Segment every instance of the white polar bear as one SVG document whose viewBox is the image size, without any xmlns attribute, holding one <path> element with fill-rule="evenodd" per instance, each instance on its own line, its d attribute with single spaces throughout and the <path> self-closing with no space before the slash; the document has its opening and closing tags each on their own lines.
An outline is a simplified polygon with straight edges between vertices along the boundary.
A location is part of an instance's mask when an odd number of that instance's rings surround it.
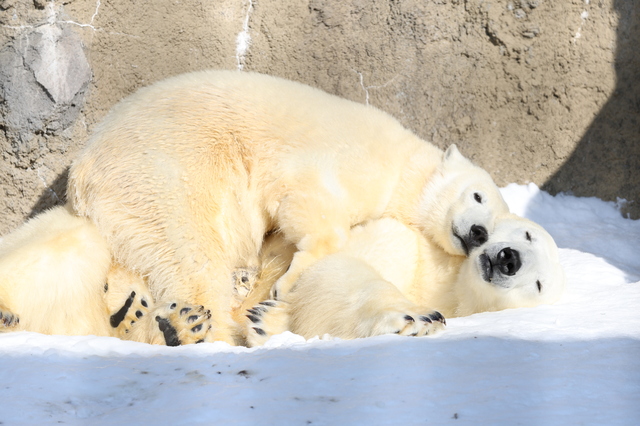
<svg viewBox="0 0 640 426">
<path fill-rule="evenodd" d="M 250 309 L 245 322 L 247 341 L 250 346 L 261 345 L 272 335 L 288 330 L 308 338 L 326 334 L 348 339 L 391 333 L 406 335 L 430 335 L 444 326 L 444 317 L 466 316 L 474 313 L 554 303 L 563 294 L 565 277 L 559 262 L 557 246 L 550 235 L 539 225 L 514 215 L 497 218 L 494 230 L 486 244 L 472 250 L 468 258 L 449 255 L 422 235 L 392 218 L 379 219 L 353 228 L 348 242 L 341 250 L 318 261 L 302 272 L 294 287 L 282 301 L 265 301 Z"/>
<path fill-rule="evenodd" d="M 174 302 L 156 307 L 153 315 L 145 315 L 153 306 L 154 299 L 149 295 L 146 283 L 140 275 L 120 266 L 111 259 L 106 243 L 91 221 L 75 216 L 68 206 L 53 209 L 28 222 L 6 238 L 0 249 L 0 302 L 5 305 L 1 313 L 7 323 L 0 331 L 25 330 L 53 334 L 85 334 L 108 335 L 142 342 L 173 345 L 201 341 L 208 329 L 210 312 L 201 307 L 188 306 Z M 467 221 L 475 224 L 474 216 L 480 213 L 480 220 L 485 209 L 476 209 L 476 196 L 486 192 L 486 181 L 476 182 L 478 175 L 473 167 L 452 147 L 433 175 L 431 183 L 441 194 L 437 197 L 451 205 L 439 209 L 456 223 Z M 290 265 L 295 248 L 278 234 L 268 237 L 260 252 L 261 283 L 273 283 Z M 254 288 L 245 300 L 246 289 L 236 294 L 232 304 L 224 308 L 234 319 L 234 337 L 242 340 L 244 313 L 255 304 L 268 298 L 270 285 L 261 284 Z M 236 289 L 251 285 L 251 270 L 235 270 Z M 466 246 L 473 247 L 481 242 L 477 235 L 467 235 L 459 241 Z M 18 328 L 16 318 L 22 319 Z"/>
<path fill-rule="evenodd" d="M 484 241 L 493 228 L 493 218 L 508 210 L 490 176 L 461 156 L 454 147 L 445 154 L 433 145 L 425 142 L 380 110 L 338 98 L 304 85 L 264 75 L 232 71 L 203 71 L 175 77 L 142 89 L 116 105 L 97 128 L 70 170 L 68 195 L 77 214 L 91 219 L 107 242 L 116 263 L 146 278 L 159 311 L 183 302 L 211 310 L 214 327 L 207 339 L 234 342 L 234 327 L 229 310 L 233 297 L 232 273 L 236 268 L 255 265 L 264 234 L 277 229 L 298 248 L 288 271 L 275 285 L 282 297 L 304 269 L 318 259 L 342 248 L 353 225 L 382 217 L 392 217 L 432 238 L 448 253 L 461 256 Z M 461 175 L 474 175 L 473 185 L 443 200 L 443 188 Z M 436 179 L 435 171 L 445 158 L 455 168 L 446 178 Z M 452 216 L 450 207 L 457 202 L 465 205 L 462 216 Z M 180 325 L 171 324 L 181 333 Z"/>
</svg>

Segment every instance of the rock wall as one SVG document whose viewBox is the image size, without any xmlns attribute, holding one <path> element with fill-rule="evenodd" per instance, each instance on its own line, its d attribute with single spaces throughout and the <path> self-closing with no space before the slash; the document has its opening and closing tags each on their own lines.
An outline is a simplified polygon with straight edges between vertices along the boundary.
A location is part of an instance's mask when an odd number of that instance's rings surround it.
<svg viewBox="0 0 640 426">
<path fill-rule="evenodd" d="M 390 113 L 422 137 L 442 147 L 457 142 L 462 152 L 490 171 L 499 184 L 534 182 L 553 193 L 562 191 L 616 201 L 620 197 L 629 201 L 621 210 L 635 218 L 640 217 L 640 79 L 640 6 L 633 0 L 295 0 L 0 0 L 0 212 L 0 236 L 30 216 L 65 199 L 66 169 L 91 130 L 112 105 L 137 88 L 178 73 L 205 68 L 256 70 L 306 83 L 355 101 L 374 105 Z"/>
</svg>

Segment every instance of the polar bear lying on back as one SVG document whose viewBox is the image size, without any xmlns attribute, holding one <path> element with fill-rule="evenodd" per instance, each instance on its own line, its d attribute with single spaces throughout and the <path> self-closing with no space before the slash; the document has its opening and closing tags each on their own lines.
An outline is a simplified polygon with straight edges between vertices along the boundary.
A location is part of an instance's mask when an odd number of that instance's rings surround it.
<svg viewBox="0 0 640 426">
<path fill-rule="evenodd" d="M 434 173 L 444 158 L 460 156 L 454 148 L 446 155 L 432 144 L 425 142 L 382 111 L 333 96 L 308 86 L 260 74 L 229 71 L 203 71 L 171 78 L 142 89 L 115 106 L 93 133 L 86 147 L 71 166 L 67 193 L 76 213 L 91 220 L 105 239 L 117 264 L 146 277 L 158 306 L 152 317 L 163 315 L 167 307 L 185 304 L 204 307 L 211 312 L 213 328 L 205 339 L 233 342 L 234 327 L 229 310 L 234 293 L 230 278 L 236 268 L 256 263 L 264 234 L 277 229 L 298 249 L 288 271 L 275 285 L 280 297 L 286 294 L 300 273 L 315 261 L 342 248 L 352 226 L 370 220 L 390 216 L 432 238 L 449 254 L 463 256 L 492 232 L 494 217 L 508 210 L 489 174 L 466 161 L 463 173 L 475 175 L 474 185 L 443 199 L 440 190 L 449 183 L 445 178 L 434 184 Z M 171 326 L 180 333 L 193 327 L 189 322 L 169 320 Z M 462 216 L 451 216 L 449 206 L 462 202 L 467 208 Z M 194 334 L 186 343 L 202 339 L 202 335 Z"/>
<path fill-rule="evenodd" d="M 383 334 L 423 335 L 433 333 L 444 325 L 444 317 L 456 317 L 481 312 L 533 306 L 557 301 L 564 290 L 565 278 L 559 262 L 557 246 L 550 235 L 539 225 L 514 215 L 497 218 L 494 230 L 485 244 L 472 250 L 468 258 L 448 255 L 417 232 L 392 219 L 380 219 L 353 228 L 350 239 L 340 252 L 324 257 L 304 271 L 285 300 L 263 302 L 250 310 L 246 324 L 247 343 L 252 346 L 262 344 L 272 335 L 288 330 L 308 338 L 326 334 L 348 339 Z"/>
</svg>

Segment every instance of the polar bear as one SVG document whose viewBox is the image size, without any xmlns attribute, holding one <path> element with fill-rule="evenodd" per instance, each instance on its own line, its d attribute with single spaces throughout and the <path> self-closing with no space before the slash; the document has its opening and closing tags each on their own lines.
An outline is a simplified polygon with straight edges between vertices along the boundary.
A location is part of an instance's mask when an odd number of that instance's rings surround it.
<svg viewBox="0 0 640 426">
<path fill-rule="evenodd" d="M 0 247 L 0 304 L 4 304 L 0 311 L 5 325 L 0 331 L 25 330 L 51 334 L 90 334 L 111 336 L 148 343 L 173 345 L 202 341 L 209 327 L 210 312 L 201 306 L 194 307 L 174 302 L 154 308 L 154 298 L 149 293 L 146 280 L 136 273 L 122 267 L 111 258 L 108 246 L 91 221 L 75 216 L 69 205 L 55 208 L 31 220 L 6 238 Z M 462 158 L 455 148 L 451 148 L 435 172 L 431 185 L 442 186 L 440 198 L 451 204 L 442 211 L 461 209 L 449 214 L 453 221 L 471 220 L 477 212 L 475 194 L 484 194 L 483 185 L 476 182 L 477 177 L 474 168 L 467 172 L 469 162 Z M 280 232 L 267 237 L 260 251 L 261 282 L 274 282 L 289 267 L 296 248 L 283 238 Z M 270 286 L 256 286 L 247 298 L 247 288 L 238 290 L 230 306 L 225 307 L 234 320 L 234 341 L 242 342 L 242 326 L 245 311 L 258 302 L 268 298 Z M 235 288 L 249 286 L 254 271 L 249 268 L 234 271 Z M 468 235 L 460 242 L 471 247 L 481 242 Z M 473 203 L 463 202 L 470 198 L 469 190 L 473 190 Z M 155 315 L 146 315 L 153 309 Z"/>
<path fill-rule="evenodd" d="M 277 297 L 284 297 L 302 270 L 321 257 L 339 250 L 345 243 L 351 226 L 373 219 L 390 216 L 428 236 L 438 235 L 437 243 L 450 254 L 465 256 L 469 249 L 482 243 L 493 228 L 493 217 L 508 210 L 489 174 L 464 159 L 454 147 L 445 153 L 416 136 L 389 115 L 377 109 L 333 96 L 305 85 L 265 75 L 235 71 L 202 71 L 174 77 L 140 90 L 117 104 L 96 128 L 86 146 L 71 166 L 67 193 L 78 215 L 91 219 L 107 242 L 116 263 L 146 278 L 159 310 L 184 302 L 211 310 L 213 327 L 206 340 L 221 340 L 233 343 L 233 322 L 228 308 L 234 295 L 230 278 L 236 268 L 255 265 L 264 234 L 275 229 L 298 248 L 288 271 L 276 282 Z M 434 172 L 446 157 L 459 164 L 465 175 L 475 174 L 474 186 L 450 197 L 468 206 L 468 213 L 459 218 L 450 216 L 451 201 L 440 199 L 440 186 L 449 184 L 445 179 L 434 185 Z M 447 228 L 446 234 L 433 230 Z"/>
<path fill-rule="evenodd" d="M 475 313 L 553 303 L 559 299 L 565 287 L 565 276 L 559 261 L 558 250 L 553 238 L 539 225 L 514 215 L 497 218 L 494 230 L 485 244 L 472 250 L 469 257 L 452 256 L 414 230 L 391 218 L 378 219 L 353 228 L 349 240 L 339 252 L 326 256 L 302 272 L 292 290 L 284 300 L 262 302 L 249 310 L 245 322 L 247 342 L 250 346 L 262 345 L 270 336 L 288 330 L 308 338 L 326 334 L 348 339 L 391 333 L 414 336 L 432 334 L 444 326 L 446 317 L 466 316 Z"/>
</svg>

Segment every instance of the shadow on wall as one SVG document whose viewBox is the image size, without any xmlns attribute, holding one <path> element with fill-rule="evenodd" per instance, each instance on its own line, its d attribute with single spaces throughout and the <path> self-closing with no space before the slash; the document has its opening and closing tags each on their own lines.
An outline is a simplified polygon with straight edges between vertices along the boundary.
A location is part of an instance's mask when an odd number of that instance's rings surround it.
<svg viewBox="0 0 640 426">
<path fill-rule="evenodd" d="M 621 208 L 623 215 L 636 219 L 640 218 L 640 49 L 640 4 L 635 0 L 614 0 L 614 7 L 619 16 L 615 59 L 616 85 L 614 92 L 583 135 L 575 150 L 567 161 L 554 175 L 549 178 L 542 188 L 551 193 L 566 192 L 578 196 L 595 196 L 605 200 L 616 201 L 616 196 L 625 199 L 629 202 Z"/>
<path fill-rule="evenodd" d="M 32 218 L 44 211 L 58 205 L 62 205 L 66 203 L 66 196 L 69 168 L 68 166 L 63 172 L 58 175 L 54 181 L 40 196 L 37 201 L 33 206 L 29 215 L 28 218 Z"/>
</svg>

